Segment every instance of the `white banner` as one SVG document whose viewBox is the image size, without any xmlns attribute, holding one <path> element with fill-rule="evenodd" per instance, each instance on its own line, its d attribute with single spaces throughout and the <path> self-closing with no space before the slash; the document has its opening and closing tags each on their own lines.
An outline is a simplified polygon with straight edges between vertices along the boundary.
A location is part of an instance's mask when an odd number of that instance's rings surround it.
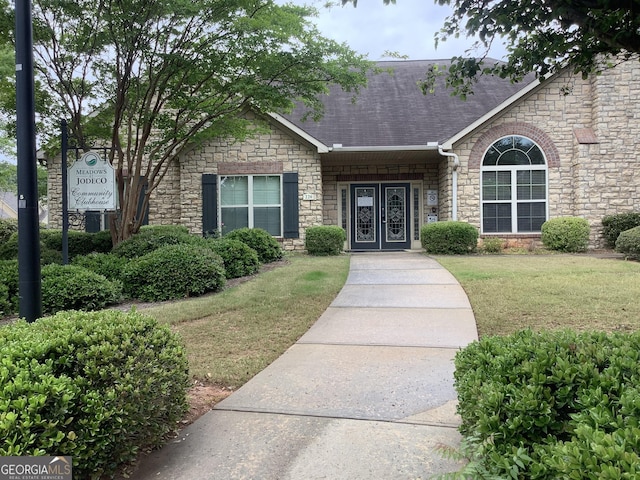
<svg viewBox="0 0 640 480">
<path fill-rule="evenodd" d="M 90 210 L 113 211 L 117 209 L 117 202 L 115 172 L 111 164 L 97 152 L 91 151 L 85 153 L 68 168 L 68 209 L 82 211 Z"/>
</svg>

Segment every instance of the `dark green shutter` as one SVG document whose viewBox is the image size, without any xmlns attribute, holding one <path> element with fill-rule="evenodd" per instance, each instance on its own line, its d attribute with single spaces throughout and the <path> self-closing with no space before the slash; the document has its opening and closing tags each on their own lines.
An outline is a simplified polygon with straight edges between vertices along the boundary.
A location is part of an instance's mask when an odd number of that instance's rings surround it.
<svg viewBox="0 0 640 480">
<path fill-rule="evenodd" d="M 217 204 L 217 175 L 213 174 L 202 174 L 202 187 L 203 215 L 202 219 L 203 227 L 203 235 L 205 235 L 209 232 L 216 232 L 218 228 L 218 220 L 217 215 L 218 211 Z"/>
<path fill-rule="evenodd" d="M 298 175 L 297 171 L 292 173 L 283 173 L 283 238 L 299 238 L 299 209 L 298 186 Z"/>
</svg>

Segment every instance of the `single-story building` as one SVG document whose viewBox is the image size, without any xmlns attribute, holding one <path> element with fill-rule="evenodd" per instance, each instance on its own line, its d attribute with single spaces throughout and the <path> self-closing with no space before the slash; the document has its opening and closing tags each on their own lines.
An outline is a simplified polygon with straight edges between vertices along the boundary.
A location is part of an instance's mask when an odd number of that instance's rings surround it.
<svg viewBox="0 0 640 480">
<path fill-rule="evenodd" d="M 563 216 L 586 217 L 592 228 L 590 247 L 602 247 L 601 220 L 605 215 L 640 210 L 640 63 L 632 60 L 585 80 L 567 70 L 541 83 L 536 79 L 517 84 L 495 77 L 481 77 L 466 101 L 450 95 L 442 83 L 433 94 L 423 95 L 417 85 L 431 64 L 445 61 L 381 61 L 379 66 L 392 72 L 372 75 L 367 86 L 353 103 L 351 94 L 334 89 L 323 99 L 326 114 L 319 122 L 301 120 L 302 110 L 288 115 L 268 115 L 269 131 L 240 143 L 214 140 L 177 161 L 153 196 L 148 214 L 150 224 L 183 224 L 195 233 L 221 229 L 223 233 L 244 226 L 264 228 L 279 239 L 287 250 L 303 249 L 306 227 L 318 225 L 340 225 L 346 230 L 348 250 L 420 249 L 419 229 L 427 222 L 457 219 L 478 227 L 481 237 L 494 236 L 524 245 L 539 240 L 541 226 L 547 219 Z M 61 227 L 60 190 L 59 164 L 52 160 L 49 190 L 50 226 Z"/>
</svg>

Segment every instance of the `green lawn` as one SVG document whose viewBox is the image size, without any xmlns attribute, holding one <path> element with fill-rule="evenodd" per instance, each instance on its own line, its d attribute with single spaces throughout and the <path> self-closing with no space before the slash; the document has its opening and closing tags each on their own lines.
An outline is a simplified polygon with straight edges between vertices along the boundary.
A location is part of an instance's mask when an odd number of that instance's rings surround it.
<svg viewBox="0 0 640 480">
<path fill-rule="evenodd" d="M 349 267 L 349 256 L 325 257 L 313 257 L 305 255 L 291 255 L 286 265 L 259 274 L 247 282 L 214 295 L 169 304 L 143 311 L 162 322 L 170 324 L 174 330 L 181 334 L 185 342 L 189 359 L 191 374 L 195 379 L 233 389 L 239 387 L 271 363 L 302 336 L 327 308 L 345 283 Z"/>
<path fill-rule="evenodd" d="M 475 314 L 480 335 L 505 335 L 527 327 L 538 331 L 568 328 L 578 330 L 629 331 L 640 330 L 640 263 L 614 259 L 601 259 L 583 255 L 485 255 L 481 256 L 435 256 L 437 260 L 455 276 L 467 292 Z"/>
</svg>

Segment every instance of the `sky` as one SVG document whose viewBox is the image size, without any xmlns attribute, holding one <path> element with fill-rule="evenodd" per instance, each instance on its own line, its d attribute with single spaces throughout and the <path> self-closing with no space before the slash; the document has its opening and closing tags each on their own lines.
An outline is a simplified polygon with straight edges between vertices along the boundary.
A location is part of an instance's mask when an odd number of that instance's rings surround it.
<svg viewBox="0 0 640 480">
<path fill-rule="evenodd" d="M 436 5 L 433 0 L 397 0 L 397 4 L 385 6 L 382 0 L 359 0 L 357 8 L 350 4 L 329 9 L 323 7 L 327 0 L 277 0 L 278 3 L 308 4 L 318 9 L 320 13 L 314 20 L 323 36 L 348 44 L 351 48 L 359 53 L 367 55 L 371 61 L 390 59 L 384 56 L 385 51 L 394 51 L 413 60 L 423 60 L 448 59 L 454 56 L 465 56 L 465 51 L 473 46 L 475 40 L 467 38 L 450 39 L 435 46 L 434 36 L 443 26 L 446 18 L 452 11 L 451 7 Z M 504 46 L 500 45 L 490 51 L 491 58 L 501 59 L 506 53 Z"/>
</svg>

